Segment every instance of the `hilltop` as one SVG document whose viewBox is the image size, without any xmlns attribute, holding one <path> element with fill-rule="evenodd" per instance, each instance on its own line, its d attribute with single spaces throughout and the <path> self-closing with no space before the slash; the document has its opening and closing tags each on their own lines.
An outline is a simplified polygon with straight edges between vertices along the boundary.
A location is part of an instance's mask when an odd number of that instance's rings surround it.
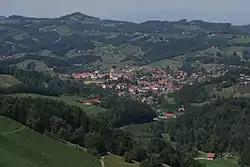
<svg viewBox="0 0 250 167">
<path fill-rule="evenodd" d="M 77 12 L 57 18 L 37 18 L 18 16 L 11 16 L 2 21 L 0 32 L 1 37 L 0 44 L 0 55 L 5 56 L 14 56 L 11 58 L 29 57 L 25 59 L 32 59 L 44 61 L 49 68 L 58 68 L 58 62 L 64 63 L 63 68 L 69 70 L 82 69 L 95 70 L 100 69 L 104 70 L 109 69 L 115 64 L 118 68 L 123 68 L 127 66 L 140 66 L 159 61 L 163 59 L 181 59 L 181 61 L 196 61 L 196 60 L 204 62 L 204 56 L 210 57 L 219 51 L 222 56 L 215 59 L 224 60 L 228 55 L 232 55 L 235 51 L 239 55 L 248 53 L 249 49 L 249 38 L 250 30 L 249 26 L 235 26 L 229 23 L 211 23 L 198 20 L 186 21 L 188 20 L 172 21 L 161 21 L 153 20 L 140 23 L 112 20 L 104 20 Z M 249 60 L 244 56 L 241 60 Z M 48 63 L 48 59 L 52 60 Z"/>
</svg>

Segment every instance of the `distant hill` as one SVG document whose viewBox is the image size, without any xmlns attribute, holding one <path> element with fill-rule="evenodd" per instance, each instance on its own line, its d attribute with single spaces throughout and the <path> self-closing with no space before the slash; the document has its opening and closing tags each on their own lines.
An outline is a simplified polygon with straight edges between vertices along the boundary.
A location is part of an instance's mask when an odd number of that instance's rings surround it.
<svg viewBox="0 0 250 167">
<path fill-rule="evenodd" d="M 44 61 L 49 68 L 55 67 L 60 69 L 60 71 L 67 69 L 67 71 L 109 69 L 114 65 L 120 68 L 135 66 L 141 66 L 164 59 L 171 59 L 179 56 L 191 58 L 195 61 L 201 61 L 201 56 L 213 56 L 214 54 L 206 52 L 212 48 L 217 48 L 217 52 L 222 52 L 222 56 L 232 55 L 234 51 L 239 55 L 243 52 L 250 51 L 250 41 L 249 43 L 250 30 L 250 26 L 235 26 L 228 23 L 210 23 L 199 20 L 189 21 L 185 20 L 175 21 L 162 21 L 152 20 L 139 23 L 130 22 L 115 20 L 104 20 L 83 14 L 79 12 L 76 12 L 71 14 L 56 18 L 38 18 L 26 17 L 14 15 L 7 18 L 1 25 L 0 55 L 21 55 L 32 54 L 38 60 Z M 205 59 L 206 62 L 215 59 Z M 221 57 L 218 59 L 225 61 Z M 39 56 L 44 58 L 38 58 Z"/>
<path fill-rule="evenodd" d="M 101 19 L 94 17 L 83 14 L 79 12 L 76 12 L 74 13 L 60 17 L 59 18 L 59 19 L 68 20 L 82 21 L 91 20 L 95 20 L 97 21 Z"/>
</svg>

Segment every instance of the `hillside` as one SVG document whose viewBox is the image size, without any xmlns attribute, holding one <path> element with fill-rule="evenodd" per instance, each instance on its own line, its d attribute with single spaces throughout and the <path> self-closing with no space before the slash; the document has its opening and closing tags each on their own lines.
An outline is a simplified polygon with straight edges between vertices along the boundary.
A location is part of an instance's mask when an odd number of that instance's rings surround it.
<svg viewBox="0 0 250 167">
<path fill-rule="evenodd" d="M 119 68 L 123 68 L 129 66 L 139 66 L 158 61 L 162 59 L 171 59 L 178 56 L 190 57 L 197 60 L 202 61 L 204 56 L 209 57 L 214 56 L 215 53 L 221 52 L 222 57 L 216 57 L 221 61 L 225 59 L 228 55 L 232 55 L 234 52 L 241 56 L 240 59 L 248 61 L 249 41 L 250 30 L 248 26 L 235 26 L 228 23 L 211 23 L 200 21 L 189 21 L 185 20 L 169 22 L 170 21 L 149 21 L 138 23 L 110 20 L 103 20 L 77 12 L 57 18 L 33 18 L 18 16 L 11 16 L 2 21 L 2 29 L 0 32 L 1 37 L 0 44 L 0 56 L 13 56 L 13 58 L 33 55 L 24 59 L 33 59 L 43 61 L 50 68 L 58 69 L 66 71 L 87 70 L 94 70 L 99 69 L 106 70 L 115 65 Z M 164 61 L 161 65 L 165 66 Z"/>
<path fill-rule="evenodd" d="M 79 147 L 74 147 L 70 145 L 66 144 L 60 142 L 43 135 L 41 135 L 28 128 L 6 117 L 0 116 L 0 134 L 0 151 L 1 155 L 0 160 L 0 166 L 9 167 L 17 167 L 15 166 L 24 167 L 70 167 L 68 166 L 77 167 L 101 167 L 99 159 L 87 153 Z"/>
<path fill-rule="evenodd" d="M 3 88 L 9 87 L 15 85 L 22 83 L 21 82 L 17 80 L 17 79 L 12 76 L 8 75 L 2 75 L 1 73 L 0 78 L 0 87 Z"/>
</svg>

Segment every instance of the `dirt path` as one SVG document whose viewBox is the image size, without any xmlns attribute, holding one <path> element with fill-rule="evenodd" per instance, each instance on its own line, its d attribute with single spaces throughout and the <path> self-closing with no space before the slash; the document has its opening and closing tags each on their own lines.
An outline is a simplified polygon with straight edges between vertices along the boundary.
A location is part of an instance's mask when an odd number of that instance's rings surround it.
<svg viewBox="0 0 250 167">
<path fill-rule="evenodd" d="M 23 126 L 18 129 L 8 132 L 3 132 L 0 134 L 4 135 L 7 135 L 19 132 L 25 129 L 25 126 Z"/>
<path fill-rule="evenodd" d="M 101 156 L 103 157 L 100 157 L 101 166 L 104 167 L 105 167 L 105 163 L 104 162 L 105 156 Z"/>
</svg>

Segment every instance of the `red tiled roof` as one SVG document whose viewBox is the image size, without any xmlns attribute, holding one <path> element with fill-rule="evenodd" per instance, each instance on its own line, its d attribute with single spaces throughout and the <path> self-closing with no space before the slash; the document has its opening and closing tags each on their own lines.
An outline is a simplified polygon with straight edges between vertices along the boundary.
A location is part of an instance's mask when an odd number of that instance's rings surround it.
<svg viewBox="0 0 250 167">
<path fill-rule="evenodd" d="M 166 113 L 164 116 L 167 118 L 171 118 L 175 116 L 175 114 L 171 113 Z"/>
<path fill-rule="evenodd" d="M 207 156 L 207 158 L 214 158 L 215 157 L 215 153 L 208 153 Z"/>
</svg>

